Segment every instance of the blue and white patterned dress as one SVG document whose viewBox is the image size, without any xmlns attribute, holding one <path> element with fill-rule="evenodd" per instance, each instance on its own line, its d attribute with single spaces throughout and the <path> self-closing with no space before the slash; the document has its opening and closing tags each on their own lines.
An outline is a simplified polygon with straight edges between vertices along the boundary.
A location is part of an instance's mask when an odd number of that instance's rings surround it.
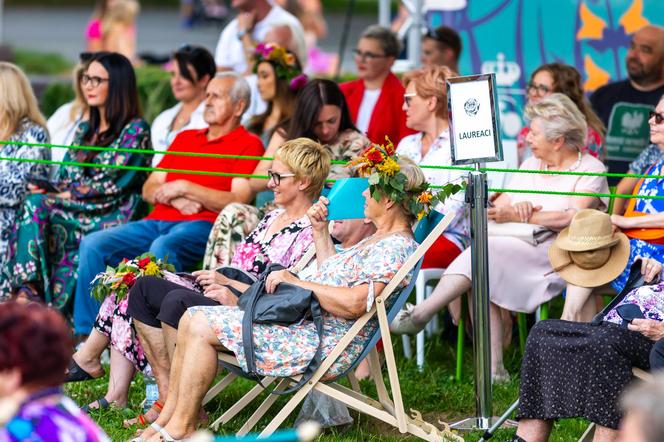
<svg viewBox="0 0 664 442">
<path fill-rule="evenodd" d="M 17 213 L 27 193 L 27 179 L 31 174 L 47 178 L 49 172 L 48 165 L 29 162 L 22 162 L 5 160 L 0 162 L 0 214 L 0 268 L 4 268 L 6 264 L 6 259 L 9 237 L 14 226 Z M 20 121 L 15 133 L 7 140 L 20 144 L 0 144 L 0 157 L 30 159 L 49 159 L 51 155 L 47 147 L 28 146 L 20 143 L 49 143 L 49 136 L 46 128 L 25 118 Z M 0 277 L 0 302 L 9 292 L 9 288 L 4 279 Z"/>
<path fill-rule="evenodd" d="M 327 258 L 309 281 L 336 287 L 351 287 L 372 282 L 387 283 L 402 266 L 414 251 L 417 245 L 413 239 L 399 234 L 393 234 L 371 243 L 366 239 L 354 246 Z M 318 346 L 319 338 L 314 325 L 310 320 L 288 326 L 254 324 L 253 332 L 256 368 L 260 375 L 283 377 L 302 373 L 313 357 Z M 190 307 L 188 311 L 191 315 L 199 311 L 203 312 L 221 344 L 235 354 L 241 367 L 246 371 L 246 363 L 242 342 L 242 319 L 244 312 L 235 306 Z M 336 376 L 344 372 L 358 357 L 377 323 L 374 319 L 363 328 L 330 368 L 328 376 Z M 354 323 L 354 320 L 344 319 L 324 311 L 323 344 L 323 357 L 328 355 Z M 406 277 L 402 283 L 402 287 L 408 284 L 410 278 Z"/>
</svg>

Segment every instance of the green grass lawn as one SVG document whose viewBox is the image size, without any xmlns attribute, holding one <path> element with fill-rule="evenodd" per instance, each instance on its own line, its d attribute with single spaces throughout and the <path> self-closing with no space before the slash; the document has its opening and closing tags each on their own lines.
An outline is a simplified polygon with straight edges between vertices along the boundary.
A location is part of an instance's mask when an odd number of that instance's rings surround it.
<svg viewBox="0 0 664 442">
<path fill-rule="evenodd" d="M 403 357 L 400 339 L 395 339 L 395 349 L 405 409 L 413 408 L 421 412 L 427 421 L 434 424 L 439 420 L 454 422 L 474 414 L 475 403 L 474 395 L 471 346 L 465 347 L 463 380 L 459 383 L 454 382 L 455 352 L 449 343 L 438 338 L 427 341 L 426 365 L 423 374 L 417 371 L 414 360 L 410 361 Z M 400 441 L 405 439 L 398 432 L 370 417 L 362 416 L 350 411 L 356 422 L 343 432 L 328 431 L 318 439 L 322 441 Z M 91 415 L 114 441 L 128 440 L 134 432 L 122 428 L 122 420 L 133 417 L 138 412 L 144 396 L 144 388 L 141 376 L 137 376 L 131 387 L 130 398 L 130 409 L 112 409 L 108 411 L 92 411 Z M 506 351 L 506 365 L 514 379 L 507 384 L 495 386 L 493 393 L 494 414 L 499 415 L 518 397 L 518 370 L 521 360 L 521 355 L 516 344 Z M 238 380 L 222 394 L 205 407 L 212 421 L 237 400 L 255 384 L 246 380 Z M 105 394 L 108 377 L 99 380 L 67 385 L 66 392 L 82 406 Z M 576 441 L 583 432 L 588 423 L 580 419 L 560 421 L 555 426 L 551 441 Z M 219 430 L 219 434 L 233 434 L 254 409 L 240 415 L 227 426 Z M 499 431 L 492 440 L 505 441 L 513 436 L 515 429 L 505 429 Z M 463 434 L 467 441 L 476 441 L 482 436 L 480 432 Z M 373 393 L 370 383 L 362 381 L 362 391 Z M 281 397 L 272 410 L 278 410 L 287 400 Z M 296 413 L 287 420 L 287 425 L 292 426 Z M 268 424 L 267 418 L 260 425 Z M 415 437 L 404 440 L 417 440 Z M 275 414 L 267 414 L 270 418 Z"/>
</svg>

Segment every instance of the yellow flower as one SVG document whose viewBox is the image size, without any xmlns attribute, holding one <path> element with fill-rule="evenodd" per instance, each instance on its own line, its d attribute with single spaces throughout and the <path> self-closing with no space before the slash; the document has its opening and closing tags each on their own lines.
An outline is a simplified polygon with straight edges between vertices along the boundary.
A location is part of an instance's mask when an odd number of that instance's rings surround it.
<svg viewBox="0 0 664 442">
<path fill-rule="evenodd" d="M 148 276 L 158 276 L 161 274 L 161 270 L 157 264 L 153 262 L 149 262 L 146 266 L 144 270 L 144 274 Z"/>
<path fill-rule="evenodd" d="M 425 211 L 423 210 L 421 210 L 417 215 L 417 219 L 420 220 L 426 215 Z"/>
<path fill-rule="evenodd" d="M 378 170 L 388 176 L 393 176 L 400 171 L 400 167 L 396 161 L 392 158 L 388 156 L 382 164 L 377 165 Z"/>
<path fill-rule="evenodd" d="M 291 54 L 287 53 L 284 59 L 287 65 L 294 65 L 295 61 L 295 58 L 293 54 Z"/>
</svg>

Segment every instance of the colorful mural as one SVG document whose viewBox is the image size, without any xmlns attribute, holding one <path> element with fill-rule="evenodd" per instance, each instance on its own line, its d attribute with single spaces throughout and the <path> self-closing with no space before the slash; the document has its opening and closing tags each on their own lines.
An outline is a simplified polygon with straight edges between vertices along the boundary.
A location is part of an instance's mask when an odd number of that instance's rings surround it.
<svg viewBox="0 0 664 442">
<path fill-rule="evenodd" d="M 502 132 L 505 140 L 514 139 L 523 125 L 522 114 L 526 86 L 531 71 L 543 63 L 561 61 L 575 66 L 583 75 L 585 88 L 589 93 L 606 83 L 626 78 L 625 55 L 630 43 L 630 35 L 646 24 L 664 25 L 664 0 L 428 0 L 427 22 L 430 28 L 445 24 L 458 30 L 463 38 L 464 46 L 460 66 L 461 74 L 495 72 L 499 90 Z"/>
</svg>

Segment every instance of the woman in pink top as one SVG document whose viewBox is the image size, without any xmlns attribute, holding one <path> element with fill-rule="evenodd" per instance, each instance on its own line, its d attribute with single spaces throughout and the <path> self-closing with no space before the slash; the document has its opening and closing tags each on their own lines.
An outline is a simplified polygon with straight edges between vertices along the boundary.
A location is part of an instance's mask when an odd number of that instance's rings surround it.
<svg viewBox="0 0 664 442">
<path fill-rule="evenodd" d="M 536 245 L 511 236 L 490 236 L 488 241 L 491 297 L 491 320 L 492 378 L 496 381 L 505 381 L 510 378 L 503 365 L 501 308 L 519 312 L 532 312 L 540 305 L 560 293 L 565 287 L 564 281 L 552 270 L 547 253 L 554 236 Z M 581 152 L 587 132 L 584 116 L 567 96 L 557 93 L 526 107 L 526 115 L 530 122 L 530 131 L 528 138 L 533 154 L 520 168 L 527 170 L 591 172 L 605 172 L 604 164 L 590 155 Z M 495 207 L 488 209 L 488 218 L 497 223 L 515 222 L 542 225 L 556 232 L 567 227 L 578 210 L 589 208 L 606 209 L 607 199 L 588 196 L 548 195 L 521 193 L 504 193 L 495 200 Z M 471 253 L 468 247 L 448 268 L 432 295 L 419 305 L 401 311 L 390 328 L 396 333 L 412 334 L 420 331 L 438 311 L 471 288 Z M 608 193 L 608 185 L 605 177 L 516 173 L 508 187 L 512 189 L 570 192 Z"/>
<path fill-rule="evenodd" d="M 106 51 L 121 53 L 136 65 L 136 32 L 135 25 L 140 6 L 136 0 L 103 0 L 98 3 L 92 18 L 87 25 L 85 33 L 87 51 L 92 52 Z"/>
</svg>

